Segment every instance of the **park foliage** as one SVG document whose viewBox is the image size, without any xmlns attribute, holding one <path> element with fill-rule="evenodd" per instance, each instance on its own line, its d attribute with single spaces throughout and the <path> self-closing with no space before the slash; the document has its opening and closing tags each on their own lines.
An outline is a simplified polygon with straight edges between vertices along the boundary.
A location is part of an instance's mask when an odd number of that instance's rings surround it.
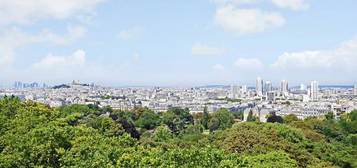
<svg viewBox="0 0 357 168">
<path fill-rule="evenodd" d="M 252 116 L 249 117 L 249 122 L 238 123 L 234 120 L 236 115 L 226 109 L 221 109 L 216 113 L 208 113 L 206 108 L 203 113 L 191 115 L 188 109 L 172 108 L 164 113 L 156 113 L 146 108 L 139 108 L 129 111 L 122 111 L 114 110 L 109 107 L 100 108 L 95 105 L 71 105 L 54 108 L 30 101 L 22 101 L 15 97 L 6 97 L 0 100 L 0 168 L 19 167 L 87 167 L 106 167 L 110 168 L 119 167 L 133 168 L 144 167 L 183 167 L 187 168 L 198 167 L 221 167 L 229 168 L 233 167 L 252 168 L 319 168 L 323 167 L 332 168 L 350 168 L 357 167 L 357 111 L 341 115 L 340 119 L 336 120 L 332 113 L 321 117 L 310 117 L 302 121 L 292 114 L 282 118 L 272 115 L 268 123 L 262 123 Z"/>
</svg>

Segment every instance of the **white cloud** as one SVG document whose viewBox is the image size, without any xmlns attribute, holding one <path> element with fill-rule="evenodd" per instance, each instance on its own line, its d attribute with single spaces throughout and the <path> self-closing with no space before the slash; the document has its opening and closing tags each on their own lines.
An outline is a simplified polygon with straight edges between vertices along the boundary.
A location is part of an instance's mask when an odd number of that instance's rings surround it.
<svg viewBox="0 0 357 168">
<path fill-rule="evenodd" d="M 42 19 L 52 18 L 59 19 L 65 19 L 74 16 L 78 17 L 82 15 L 94 14 L 93 10 L 94 6 L 101 2 L 105 0 L 0 0 L 0 24 L 27 24 L 35 22 Z"/>
<path fill-rule="evenodd" d="M 145 30 L 141 27 L 136 27 L 132 28 L 128 30 L 124 30 L 120 32 L 117 36 L 119 39 L 126 40 L 130 40 L 136 38 L 141 35 L 144 31 Z"/>
<path fill-rule="evenodd" d="M 279 8 L 283 8 L 295 10 L 301 10 L 309 8 L 309 4 L 305 1 L 307 0 L 212 0 L 214 3 L 223 5 L 230 4 L 240 5 L 249 4 L 255 4 L 263 2 L 269 2 Z"/>
<path fill-rule="evenodd" d="M 210 47 L 201 43 L 198 43 L 194 44 L 191 50 L 191 54 L 194 55 L 216 55 L 224 53 L 222 49 Z"/>
<path fill-rule="evenodd" d="M 355 39 L 342 43 L 339 48 L 328 50 L 319 50 L 309 51 L 295 52 L 291 53 L 287 52 L 280 56 L 279 56 L 277 60 L 272 66 L 276 68 L 289 69 L 337 69 L 344 70 L 342 69 L 353 70 L 357 70 L 356 66 L 357 58 L 357 36 Z"/>
<path fill-rule="evenodd" d="M 309 4 L 307 3 L 303 0 L 272 0 L 272 1 L 277 7 L 281 8 L 285 8 L 295 10 L 300 10 L 309 8 Z"/>
<path fill-rule="evenodd" d="M 83 37 L 86 34 L 87 30 L 86 28 L 79 26 L 69 26 L 67 29 L 68 33 L 64 35 L 60 35 L 52 33 L 47 30 L 42 31 L 42 32 L 38 38 L 37 36 L 38 41 L 49 41 L 53 42 L 57 44 L 67 44 L 72 42 Z"/>
<path fill-rule="evenodd" d="M 37 69 L 46 69 L 59 70 L 63 69 L 67 70 L 70 68 L 76 68 L 83 67 L 85 64 L 86 60 L 85 55 L 86 57 L 86 53 L 82 50 L 78 50 L 69 56 L 56 56 L 50 53 L 37 63 L 33 64 L 33 67 Z"/>
<path fill-rule="evenodd" d="M 263 32 L 269 29 L 279 27 L 285 24 L 285 20 L 279 13 L 271 12 L 265 12 L 258 9 L 238 9 L 231 5 L 226 5 L 228 6 L 219 7 L 216 12 L 214 20 L 215 24 L 216 24 L 222 27 L 227 31 L 232 32 L 238 36 L 252 33 Z"/>
<path fill-rule="evenodd" d="M 225 69 L 225 67 L 221 64 L 215 64 L 213 67 L 214 70 L 220 71 Z"/>
<path fill-rule="evenodd" d="M 43 30 L 40 34 L 36 35 L 30 35 L 24 32 L 17 28 L 14 28 L 4 33 L 0 38 L 0 67 L 2 66 L 11 64 L 15 57 L 16 53 L 16 49 L 23 46 L 34 43 L 49 42 L 51 42 L 57 44 L 67 44 L 72 42 L 78 39 L 83 37 L 86 32 L 86 29 L 82 27 L 75 27 L 71 26 L 73 27 L 68 27 L 68 31 L 67 34 L 62 35 L 58 35 L 50 32 L 47 30 Z"/>
<path fill-rule="evenodd" d="M 219 4 L 227 4 L 231 3 L 239 5 L 244 4 L 252 4 L 256 3 L 260 1 L 263 1 L 261 0 L 212 0 L 212 2 Z"/>
<path fill-rule="evenodd" d="M 250 70 L 258 70 L 263 68 L 264 66 L 262 62 L 260 60 L 256 58 L 240 58 L 236 60 L 234 64 L 237 68 L 241 69 Z"/>
</svg>

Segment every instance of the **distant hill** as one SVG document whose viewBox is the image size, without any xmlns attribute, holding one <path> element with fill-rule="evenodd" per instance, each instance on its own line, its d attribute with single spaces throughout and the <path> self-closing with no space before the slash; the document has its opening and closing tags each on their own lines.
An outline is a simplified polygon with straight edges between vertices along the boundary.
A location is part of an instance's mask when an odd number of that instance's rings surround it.
<svg viewBox="0 0 357 168">
<path fill-rule="evenodd" d="M 66 88 L 70 88 L 70 86 L 65 84 L 60 84 L 62 85 L 57 85 L 51 88 L 55 89 Z"/>
</svg>

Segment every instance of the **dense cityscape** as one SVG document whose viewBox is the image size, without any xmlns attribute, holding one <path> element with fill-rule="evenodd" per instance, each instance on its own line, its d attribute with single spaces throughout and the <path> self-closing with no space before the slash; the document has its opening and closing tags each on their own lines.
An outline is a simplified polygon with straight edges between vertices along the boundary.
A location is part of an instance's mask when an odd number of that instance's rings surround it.
<svg viewBox="0 0 357 168">
<path fill-rule="evenodd" d="M 357 21 L 357 0 L 129 0 L 0 0 L 0 168 L 357 168 Z"/>
<path fill-rule="evenodd" d="M 92 104 L 101 107 L 109 106 L 114 109 L 121 110 L 132 110 L 135 108 L 146 107 L 158 113 L 164 112 L 173 107 L 189 108 L 190 113 L 202 113 L 206 106 L 208 111 L 212 113 L 217 112 L 220 108 L 224 108 L 228 109 L 232 112 L 244 112 L 245 120 L 251 110 L 255 116 L 259 117 L 261 122 L 266 122 L 267 114 L 275 114 L 279 116 L 285 116 L 291 114 L 295 114 L 298 118 L 303 119 L 312 116 L 324 115 L 331 112 L 338 118 L 342 114 L 350 112 L 357 108 L 357 84 L 353 87 L 334 86 L 319 87 L 318 81 L 312 81 L 310 85 L 302 84 L 298 87 L 289 87 L 288 81 L 282 80 L 278 87 L 273 86 L 271 81 L 265 81 L 258 76 L 255 87 L 249 87 L 245 85 L 240 86 L 236 85 L 225 86 L 184 88 L 162 88 L 158 87 L 146 88 L 111 88 L 99 86 L 92 84 L 82 84 L 73 80 L 71 83 L 50 87 L 45 84 L 40 86 L 38 83 L 29 83 L 15 82 L 13 88 L 0 89 L 0 97 L 9 96 L 13 95 L 25 100 L 32 100 L 41 103 L 47 104 L 53 107 L 75 104 Z"/>
</svg>

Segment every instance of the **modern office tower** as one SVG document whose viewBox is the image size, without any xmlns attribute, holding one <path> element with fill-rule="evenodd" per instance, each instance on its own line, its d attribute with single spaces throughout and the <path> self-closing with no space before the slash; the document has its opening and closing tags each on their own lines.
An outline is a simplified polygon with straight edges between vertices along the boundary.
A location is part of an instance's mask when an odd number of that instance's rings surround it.
<svg viewBox="0 0 357 168">
<path fill-rule="evenodd" d="M 240 97 L 244 97 L 247 96 L 248 92 L 248 88 L 247 85 L 242 85 L 240 91 Z"/>
<path fill-rule="evenodd" d="M 271 81 L 266 81 L 265 84 L 265 89 L 264 89 L 266 93 L 273 91 L 273 87 Z"/>
<path fill-rule="evenodd" d="M 230 88 L 231 89 L 230 94 L 230 98 L 235 99 L 236 99 L 240 96 L 238 95 L 239 93 L 239 89 L 237 85 L 231 85 Z"/>
<path fill-rule="evenodd" d="M 305 84 L 301 84 L 300 86 L 300 90 L 307 90 L 307 86 Z"/>
<path fill-rule="evenodd" d="M 354 89 L 354 95 L 357 95 L 357 84 L 355 84 Z"/>
<path fill-rule="evenodd" d="M 280 91 L 283 93 L 288 93 L 288 82 L 286 80 L 282 80 L 280 83 Z"/>
<path fill-rule="evenodd" d="M 247 85 L 242 85 L 242 90 L 240 90 L 244 93 L 246 93 L 248 89 Z"/>
<path fill-rule="evenodd" d="M 30 88 L 38 88 L 39 86 L 39 84 L 35 82 L 30 84 Z"/>
<path fill-rule="evenodd" d="M 23 83 L 18 81 L 17 80 L 14 84 L 14 88 L 18 89 L 23 88 Z"/>
<path fill-rule="evenodd" d="M 30 88 L 30 84 L 28 83 L 23 83 L 23 88 Z"/>
<path fill-rule="evenodd" d="M 256 91 L 258 96 L 262 96 L 263 94 L 263 81 L 259 76 L 256 81 Z"/>
<path fill-rule="evenodd" d="M 313 102 L 314 101 L 318 100 L 318 90 L 319 92 L 318 88 L 319 90 L 318 82 L 316 81 L 312 81 L 311 83 L 310 94 L 310 98 Z"/>
</svg>

